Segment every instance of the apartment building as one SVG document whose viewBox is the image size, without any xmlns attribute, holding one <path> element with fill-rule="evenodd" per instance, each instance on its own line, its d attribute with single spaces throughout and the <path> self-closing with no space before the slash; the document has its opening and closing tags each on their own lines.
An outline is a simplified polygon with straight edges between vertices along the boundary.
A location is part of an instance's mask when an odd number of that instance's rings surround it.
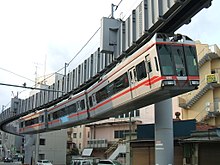
<svg viewBox="0 0 220 165">
<path fill-rule="evenodd" d="M 220 51 L 217 45 L 212 45 L 202 44 L 198 42 L 196 45 L 197 49 L 200 75 L 200 84 L 198 89 L 185 94 L 179 97 L 179 105 L 182 109 L 182 119 L 195 119 L 199 122 L 205 123 L 214 126 L 219 126 L 220 124 L 220 68 Z"/>
<path fill-rule="evenodd" d="M 137 125 L 142 124 L 147 124 L 154 123 L 154 105 L 149 105 L 151 106 L 144 107 L 140 109 L 132 111 L 132 112 L 112 117 L 108 119 L 84 125 L 71 128 L 69 132 L 69 136 L 73 142 L 79 150 L 81 154 L 86 154 L 86 156 L 94 156 L 104 158 L 108 158 L 110 157 L 119 145 L 121 148 L 121 153 L 117 153 L 121 156 L 125 156 L 126 149 L 125 145 L 121 147 L 124 142 L 126 134 L 133 137 L 136 131 Z M 178 106 L 178 97 L 174 97 L 172 100 L 173 108 L 173 115 L 175 118 L 175 112 L 180 112 L 181 109 Z M 89 154 L 85 152 L 82 152 L 86 150 L 86 149 L 90 149 Z"/>
</svg>

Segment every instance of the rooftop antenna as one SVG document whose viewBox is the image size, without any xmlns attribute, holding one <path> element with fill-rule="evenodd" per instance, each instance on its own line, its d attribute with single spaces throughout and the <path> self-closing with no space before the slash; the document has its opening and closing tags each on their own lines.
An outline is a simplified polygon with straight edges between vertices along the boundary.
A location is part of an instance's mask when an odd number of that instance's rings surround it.
<svg viewBox="0 0 220 165">
<path fill-rule="evenodd" d="M 111 18 L 115 19 L 114 18 L 114 10 L 115 12 L 114 7 L 118 8 L 117 7 L 117 5 L 111 4 Z"/>
<path fill-rule="evenodd" d="M 44 78 L 42 83 L 45 85 L 46 83 L 46 64 L 47 58 L 47 54 L 45 54 L 44 67 Z"/>
</svg>

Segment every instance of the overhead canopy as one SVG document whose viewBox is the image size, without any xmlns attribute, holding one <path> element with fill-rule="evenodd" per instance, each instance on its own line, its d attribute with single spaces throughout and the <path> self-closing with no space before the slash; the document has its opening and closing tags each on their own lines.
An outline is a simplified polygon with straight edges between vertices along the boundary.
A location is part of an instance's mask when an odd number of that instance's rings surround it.
<svg viewBox="0 0 220 165">
<path fill-rule="evenodd" d="M 93 149 L 94 148 L 85 148 L 82 153 L 82 156 L 91 156 Z"/>
</svg>

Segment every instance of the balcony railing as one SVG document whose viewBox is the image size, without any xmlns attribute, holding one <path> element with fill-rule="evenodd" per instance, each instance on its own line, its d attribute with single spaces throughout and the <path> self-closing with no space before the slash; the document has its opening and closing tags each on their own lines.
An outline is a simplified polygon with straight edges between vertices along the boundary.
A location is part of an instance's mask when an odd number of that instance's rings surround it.
<svg viewBox="0 0 220 165">
<path fill-rule="evenodd" d="M 208 61 L 209 61 L 213 59 L 218 58 L 220 57 L 220 50 L 217 45 L 206 45 L 208 46 L 204 46 L 204 47 L 199 53 L 198 51 L 199 66 L 200 67 Z"/>
<path fill-rule="evenodd" d="M 107 148 L 108 147 L 108 143 L 107 139 L 90 139 L 92 140 L 88 140 L 88 142 L 87 146 L 90 148 Z"/>
<path fill-rule="evenodd" d="M 179 100 L 179 106 L 185 109 L 188 109 L 195 103 L 209 90 L 220 86 L 220 74 L 217 72 L 218 73 L 206 75 L 204 79 L 200 82 L 200 85 L 198 89 L 190 92 L 182 96 Z"/>
</svg>

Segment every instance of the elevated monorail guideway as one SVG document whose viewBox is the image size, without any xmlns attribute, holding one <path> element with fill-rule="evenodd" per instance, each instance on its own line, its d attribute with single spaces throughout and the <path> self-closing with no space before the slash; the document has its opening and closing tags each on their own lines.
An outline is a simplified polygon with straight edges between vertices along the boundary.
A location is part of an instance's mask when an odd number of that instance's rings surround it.
<svg viewBox="0 0 220 165">
<path fill-rule="evenodd" d="M 15 134 L 25 134 L 50 131 L 90 122 L 96 121 L 130 111 L 137 108 L 156 103 L 157 102 L 196 89 L 199 84 L 198 67 L 194 42 L 189 37 L 182 35 L 172 35 L 172 33 L 184 24 L 189 22 L 192 17 L 201 10 L 211 5 L 211 0 L 176 0 L 157 1 L 143 0 L 140 4 L 125 21 L 118 20 L 111 18 L 102 18 L 101 34 L 102 38 L 100 48 L 81 64 L 71 72 L 57 80 L 47 89 L 57 91 L 63 91 L 66 93 L 48 92 L 41 91 L 30 97 L 24 100 L 14 97 L 11 107 L 3 111 L 0 115 L 0 129 L 7 132 Z M 18 129 L 12 128 L 10 122 L 19 119 L 20 124 Z M 162 34 L 157 32 L 164 32 L 167 34 Z"/>
</svg>

